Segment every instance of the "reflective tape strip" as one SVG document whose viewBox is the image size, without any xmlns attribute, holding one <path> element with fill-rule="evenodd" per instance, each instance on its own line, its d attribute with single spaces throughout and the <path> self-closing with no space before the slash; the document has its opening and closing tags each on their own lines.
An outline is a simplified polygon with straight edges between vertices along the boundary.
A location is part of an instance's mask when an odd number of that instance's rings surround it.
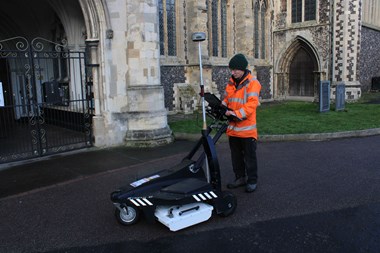
<svg viewBox="0 0 380 253">
<path fill-rule="evenodd" d="M 138 204 L 134 199 L 128 199 L 136 206 L 140 206 L 139 202 Z"/>
<path fill-rule="evenodd" d="M 203 200 L 211 199 L 215 198 L 219 198 L 218 197 L 213 191 L 208 192 L 200 193 L 196 195 L 192 195 L 195 200 L 199 202 Z"/>
<path fill-rule="evenodd" d="M 251 81 L 247 79 L 245 81 L 239 84 L 236 88 L 236 90 L 239 90 L 243 88 L 243 87 L 247 87 L 245 86 Z M 236 86 L 236 84 L 234 83 L 232 84 Z"/>
<path fill-rule="evenodd" d="M 228 128 L 228 129 L 239 132 L 240 131 L 246 131 L 256 129 L 256 125 L 254 125 L 243 127 L 238 127 L 229 125 Z"/>
<path fill-rule="evenodd" d="M 241 112 L 242 117 L 240 118 L 245 119 L 246 119 L 246 114 L 243 108 L 239 109 L 240 114 Z"/>
<path fill-rule="evenodd" d="M 148 200 L 149 199 L 144 198 L 143 197 L 143 201 L 147 203 L 147 204 L 151 206 L 154 204 L 152 203 Z"/>
<path fill-rule="evenodd" d="M 139 202 L 142 206 L 146 206 L 146 203 L 144 202 L 140 199 L 136 199 L 138 203 Z"/>
<path fill-rule="evenodd" d="M 208 192 L 215 198 L 219 197 L 212 191 Z"/>
<path fill-rule="evenodd" d="M 150 205 L 148 206 L 153 206 L 153 203 L 147 199 L 145 198 L 133 198 L 135 199 L 130 199 L 128 200 L 134 204 L 134 205 L 139 207 L 140 206 L 145 206 Z"/>
<path fill-rule="evenodd" d="M 244 100 L 239 98 L 229 98 L 228 101 L 229 103 L 234 102 L 242 104 L 244 103 Z"/>
<path fill-rule="evenodd" d="M 202 200 L 200 199 L 196 196 L 196 195 L 192 195 L 195 200 L 199 202 Z"/>
<path fill-rule="evenodd" d="M 208 199 L 212 199 L 212 198 L 206 191 L 204 194 Z"/>
<path fill-rule="evenodd" d="M 249 97 L 256 97 L 260 96 L 255 92 L 251 92 L 253 93 L 246 93 L 245 92 L 244 97 L 243 99 L 239 98 L 229 98 L 228 101 L 229 103 L 233 102 L 241 104 L 245 104 L 247 101 Z"/>
<path fill-rule="evenodd" d="M 243 95 L 244 100 L 244 104 L 246 104 L 247 100 L 247 89 L 245 86 L 244 91 L 244 97 Z"/>
<path fill-rule="evenodd" d="M 248 93 L 247 96 L 248 97 L 258 97 L 259 96 L 258 93 L 254 92 L 250 92 L 252 93 Z"/>
<path fill-rule="evenodd" d="M 207 200 L 202 194 L 198 194 L 199 197 L 203 200 Z"/>
</svg>

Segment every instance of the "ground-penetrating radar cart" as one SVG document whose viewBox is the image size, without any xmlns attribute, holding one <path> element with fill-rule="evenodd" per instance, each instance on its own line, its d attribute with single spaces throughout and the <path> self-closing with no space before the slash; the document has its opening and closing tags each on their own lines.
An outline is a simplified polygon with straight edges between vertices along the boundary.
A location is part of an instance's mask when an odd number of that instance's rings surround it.
<svg viewBox="0 0 380 253">
<path fill-rule="evenodd" d="M 230 192 L 221 190 L 221 174 L 215 145 L 219 139 L 226 131 L 228 119 L 224 114 L 227 108 L 222 106 L 220 100 L 212 94 L 204 92 L 202 72 L 201 49 L 200 43 L 205 39 L 205 33 L 194 33 L 191 38 L 199 44 L 199 53 L 201 90 L 203 125 L 200 138 L 191 151 L 183 158 L 181 162 L 173 167 L 159 171 L 132 182 L 111 193 L 111 200 L 116 207 L 115 212 L 117 221 L 124 225 L 131 225 L 137 223 L 142 213 L 147 220 L 152 222 L 159 221 L 172 231 L 176 231 L 208 220 L 213 213 L 226 217 L 230 215 L 235 211 L 237 204 L 236 197 Z M 206 121 L 206 113 L 214 122 L 207 126 Z M 205 100 L 209 103 L 206 109 Z M 216 130 L 212 138 L 211 133 Z M 198 159 L 192 159 L 197 155 Z"/>
</svg>

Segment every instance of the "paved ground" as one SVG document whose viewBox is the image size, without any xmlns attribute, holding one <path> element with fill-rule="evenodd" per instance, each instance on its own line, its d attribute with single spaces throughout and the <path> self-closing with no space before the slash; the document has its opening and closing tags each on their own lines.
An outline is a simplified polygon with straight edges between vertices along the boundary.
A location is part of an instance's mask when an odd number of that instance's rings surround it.
<svg viewBox="0 0 380 253">
<path fill-rule="evenodd" d="M 44 158 L 25 161 L 4 165 L 0 165 L 0 199 L 9 196 L 23 193 L 49 186 L 74 180 L 79 180 L 95 174 L 103 173 L 135 165 L 160 158 L 167 157 L 180 153 L 185 153 L 189 151 L 196 141 L 192 141 L 178 140 L 173 143 L 162 147 L 140 149 L 138 148 L 130 148 L 122 147 L 103 149 L 94 148 L 51 156 Z"/>
<path fill-rule="evenodd" d="M 182 153 L 184 157 L 191 149 L 199 138 L 199 134 L 177 134 L 175 142 L 163 147 L 147 148 L 133 148 L 121 147 L 101 149 L 93 148 L 50 156 L 42 158 L 6 164 L 0 164 L 0 199 L 9 196 L 24 193 L 45 187 L 74 180 L 78 180 L 99 173 L 111 172 L 116 169 L 132 166 L 159 158 L 168 157 Z M 334 139 L 353 137 L 363 137 L 380 135 L 380 128 L 357 131 L 352 131 L 336 133 L 287 135 L 281 135 L 261 136 L 260 142 L 309 141 L 324 141 Z M 226 137 L 222 136 L 220 142 L 226 142 Z M 140 176 L 136 173 L 136 177 Z"/>
<path fill-rule="evenodd" d="M 258 150 L 260 173 L 260 184 L 256 193 L 249 195 L 239 190 L 234 191 L 238 198 L 238 208 L 234 215 L 225 219 L 213 216 L 208 222 L 173 234 L 161 224 L 150 225 L 143 221 L 132 228 L 119 227 L 113 216 L 113 207 L 109 199 L 110 192 L 125 183 L 157 170 L 172 166 L 179 162 L 192 147 L 199 135 L 179 135 L 174 143 L 163 147 L 143 149 L 122 148 L 99 149 L 95 148 L 0 166 L 0 253 L 25 252 L 146 252 L 225 252 L 343 252 L 380 253 L 380 154 L 380 129 L 329 134 L 274 136 L 262 136 Z M 227 143 L 222 141 L 217 147 L 222 169 L 222 179 L 225 183 L 232 176 Z"/>
<path fill-rule="evenodd" d="M 122 148 L 90 151 L 56 156 L 4 169 L 0 172 L 1 187 L 0 208 L 0 253 L 25 252 L 144 252 L 148 250 L 152 252 L 332 252 L 380 252 L 380 175 L 379 136 L 321 141 L 260 142 L 258 151 L 260 174 L 258 191 L 252 194 L 246 194 L 240 188 L 234 191 L 238 199 L 238 208 L 233 216 L 226 218 L 214 216 L 208 222 L 174 233 L 161 224 L 148 224 L 144 220 L 132 227 L 123 227 L 117 224 L 113 215 L 113 207 L 108 196 L 114 189 L 148 173 L 177 164 L 193 145 L 193 141 L 178 141 L 168 146 L 151 149 L 128 149 Z M 224 183 L 232 177 L 228 145 L 222 141 L 217 147 Z"/>
</svg>

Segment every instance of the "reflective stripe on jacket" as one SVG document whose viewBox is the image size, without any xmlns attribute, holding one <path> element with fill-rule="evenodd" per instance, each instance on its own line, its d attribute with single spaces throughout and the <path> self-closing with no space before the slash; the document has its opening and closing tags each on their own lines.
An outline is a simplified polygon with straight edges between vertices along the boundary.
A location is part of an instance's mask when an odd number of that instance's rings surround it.
<svg viewBox="0 0 380 253">
<path fill-rule="evenodd" d="M 248 72 L 248 73 L 238 86 L 235 82 L 231 77 L 226 87 L 223 102 L 224 106 L 225 105 L 234 112 L 239 121 L 230 121 L 226 132 L 228 136 L 232 136 L 244 138 L 248 138 L 252 137 L 256 139 L 258 138 L 256 123 L 256 109 L 259 104 L 259 96 L 261 88 L 259 81 Z"/>
</svg>

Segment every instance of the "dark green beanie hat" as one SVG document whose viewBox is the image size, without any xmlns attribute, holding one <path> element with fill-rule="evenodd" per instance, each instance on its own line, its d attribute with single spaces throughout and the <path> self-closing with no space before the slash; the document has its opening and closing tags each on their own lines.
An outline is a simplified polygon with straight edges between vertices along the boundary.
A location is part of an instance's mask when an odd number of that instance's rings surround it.
<svg viewBox="0 0 380 253">
<path fill-rule="evenodd" d="M 247 66 L 248 66 L 248 62 L 246 58 L 243 54 L 236 54 L 236 55 L 232 57 L 229 63 L 229 68 L 231 69 L 246 70 Z"/>
</svg>

